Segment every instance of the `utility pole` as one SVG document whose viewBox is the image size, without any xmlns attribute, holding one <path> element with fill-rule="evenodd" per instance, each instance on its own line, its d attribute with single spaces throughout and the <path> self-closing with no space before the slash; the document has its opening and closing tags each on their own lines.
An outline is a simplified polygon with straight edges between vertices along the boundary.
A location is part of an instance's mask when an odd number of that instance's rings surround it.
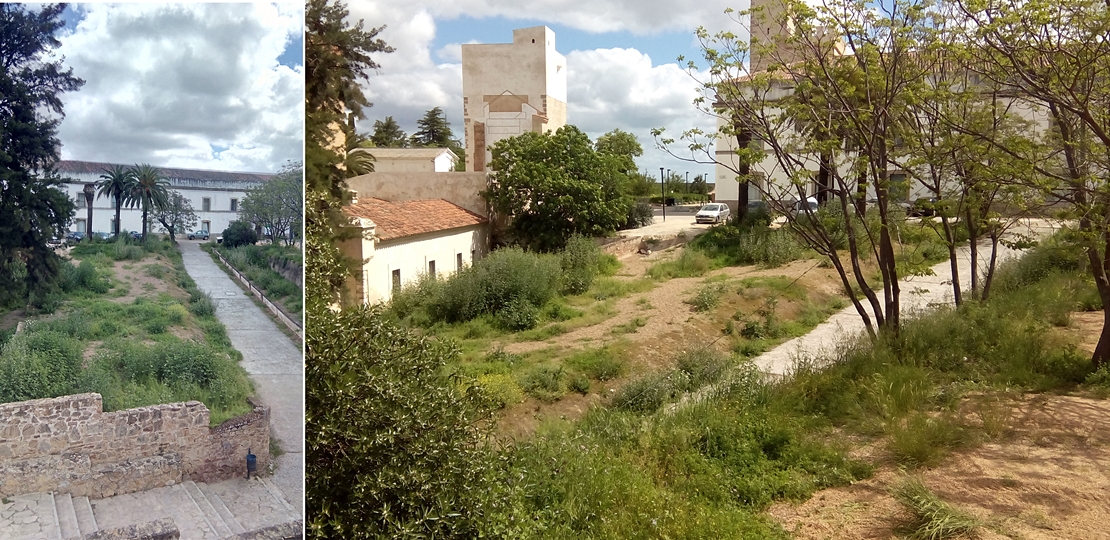
<svg viewBox="0 0 1110 540">
<path fill-rule="evenodd" d="M 665 187 L 665 183 L 663 174 L 664 168 L 660 166 L 661 190 L 662 213 L 663 220 L 665 223 L 666 216 L 665 205 L 666 207 Z"/>
</svg>

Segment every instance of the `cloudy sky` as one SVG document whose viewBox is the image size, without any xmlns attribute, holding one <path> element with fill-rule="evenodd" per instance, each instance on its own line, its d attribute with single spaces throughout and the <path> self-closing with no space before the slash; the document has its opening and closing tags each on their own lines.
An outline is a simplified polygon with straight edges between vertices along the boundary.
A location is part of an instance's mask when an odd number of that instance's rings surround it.
<svg viewBox="0 0 1110 540">
<path fill-rule="evenodd" d="M 303 153 L 303 2 L 276 4 L 71 4 L 65 12 L 66 27 L 59 36 L 66 66 L 87 83 L 77 92 L 63 94 L 66 116 L 59 129 L 63 159 L 112 162 L 125 164 L 149 163 L 157 166 L 252 172 L 275 172 L 288 161 L 299 161 Z"/>
<path fill-rule="evenodd" d="M 636 134 L 645 151 L 637 165 L 657 176 L 660 166 L 694 176 L 705 172 L 712 179 L 713 166 L 683 162 L 656 149 L 650 130 L 660 126 L 675 134 L 694 127 L 713 130 L 714 122 L 694 108 L 698 84 L 675 59 L 701 60 L 701 51 L 693 32 L 700 25 L 714 31 L 726 29 L 739 33 L 744 30 L 724 13 L 726 8 L 747 9 L 748 0 L 700 0 L 696 3 L 652 0 L 426 0 L 351 0 L 348 4 L 352 20 L 364 19 L 367 27 L 388 26 L 380 35 L 397 52 L 375 56 L 383 68 L 363 86 L 373 104 L 358 130 L 370 132 L 374 121 L 391 115 L 411 135 L 424 111 L 440 105 L 457 136 L 461 138 L 463 129 L 460 43 L 511 43 L 513 29 L 542 25 L 550 27 L 556 34 L 556 49 L 568 59 L 568 120 L 594 138 L 616 128 Z"/>
</svg>

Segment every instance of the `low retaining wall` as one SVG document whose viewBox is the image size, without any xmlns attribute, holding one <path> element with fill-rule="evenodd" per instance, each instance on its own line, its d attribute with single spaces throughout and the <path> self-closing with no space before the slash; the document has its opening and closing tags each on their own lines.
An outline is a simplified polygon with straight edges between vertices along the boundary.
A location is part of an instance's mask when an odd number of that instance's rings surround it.
<svg viewBox="0 0 1110 540">
<path fill-rule="evenodd" d="M 246 286 L 255 297 L 259 298 L 262 302 L 279 320 L 299 337 L 303 342 L 304 336 L 304 331 L 300 324 L 285 313 L 285 311 L 274 302 L 266 297 L 263 292 L 255 286 L 240 272 L 226 261 L 219 252 L 213 250 L 219 260 L 230 273 L 239 281 Z"/>
<path fill-rule="evenodd" d="M 199 401 L 156 405 L 104 413 L 100 394 L 89 393 L 61 397 L 0 404 L 0 496 L 50 491 L 94 498 L 100 498 L 174 484 L 187 480 L 212 483 L 245 474 L 245 457 L 249 447 L 256 456 L 260 472 L 269 464 L 269 409 L 255 402 L 254 411 L 209 428 L 210 411 Z"/>
<path fill-rule="evenodd" d="M 598 245 L 603 252 L 619 257 L 644 250 L 661 251 L 672 246 L 683 244 L 689 241 L 690 237 L 684 234 L 668 234 L 664 235 L 634 236 L 621 237 Z"/>
</svg>

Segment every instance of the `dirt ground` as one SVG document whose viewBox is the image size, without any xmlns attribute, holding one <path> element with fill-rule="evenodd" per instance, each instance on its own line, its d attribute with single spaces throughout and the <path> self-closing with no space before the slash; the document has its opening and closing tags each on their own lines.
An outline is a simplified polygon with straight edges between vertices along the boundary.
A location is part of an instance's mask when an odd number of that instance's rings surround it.
<svg viewBox="0 0 1110 540">
<path fill-rule="evenodd" d="M 949 456 L 939 467 L 915 472 L 941 499 L 973 513 L 986 523 L 979 538 L 1066 539 L 1110 539 L 1106 518 L 1110 513 L 1110 401 L 1068 396 L 1035 395 L 1015 402 L 1009 431 L 1002 440 Z M 873 477 L 846 487 L 823 490 L 802 504 L 779 503 L 767 511 L 798 539 L 882 539 L 896 537 L 910 518 L 888 492 L 906 475 L 889 465 L 878 470 Z"/>
<path fill-rule="evenodd" d="M 1014 402 L 1003 439 L 953 454 L 935 468 L 917 471 L 923 482 L 943 500 L 973 513 L 985 522 L 978 538 L 1051 539 L 1110 539 L 1107 517 L 1110 513 L 1110 400 L 1044 394 L 1028 395 Z M 892 466 L 883 466 L 870 478 L 847 487 L 823 490 L 804 503 L 779 503 L 767 511 L 797 538 L 809 540 L 846 538 L 873 539 L 898 537 L 909 516 L 889 493 L 906 475 Z M 1073 313 L 1071 330 L 1083 338 L 1079 348 L 1092 352 L 1102 325 L 1102 312 Z"/>
<path fill-rule="evenodd" d="M 618 342 L 625 347 L 628 361 L 624 376 L 594 384 L 587 396 L 570 392 L 554 403 L 545 403 L 532 398 L 502 411 L 498 418 L 498 433 L 505 437 L 521 437 L 531 433 L 546 418 L 578 419 L 620 386 L 649 372 L 671 368 L 676 352 L 689 348 L 710 344 L 726 352 L 731 342 L 722 336 L 723 320 L 739 306 L 738 301 L 727 302 L 711 313 L 696 313 L 686 301 L 695 295 L 706 279 L 716 276 L 726 276 L 731 279 L 770 276 L 783 276 L 795 280 L 813 297 L 839 295 L 839 280 L 833 268 L 819 268 L 815 260 L 801 260 L 780 267 L 767 269 L 756 266 L 726 267 L 694 278 L 675 278 L 659 283 L 650 291 L 632 294 L 614 302 L 616 314 L 601 322 L 540 341 L 495 343 L 491 348 L 503 347 L 506 352 L 523 353 L 552 348 L 559 350 L 559 356 L 566 356 L 575 350 Z M 649 267 L 658 262 L 678 257 L 683 246 L 645 256 L 632 253 L 621 258 L 622 267 L 616 277 L 629 280 L 642 278 Z M 643 319 L 644 325 L 632 333 L 613 332 L 615 328 L 636 318 Z M 778 313 L 785 318 L 790 318 L 789 306 L 784 303 Z"/>
</svg>

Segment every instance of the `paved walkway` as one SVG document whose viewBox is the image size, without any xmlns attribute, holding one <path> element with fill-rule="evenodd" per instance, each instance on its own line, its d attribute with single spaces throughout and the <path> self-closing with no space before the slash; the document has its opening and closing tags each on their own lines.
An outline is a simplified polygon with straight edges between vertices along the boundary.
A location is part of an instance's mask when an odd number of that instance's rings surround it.
<svg viewBox="0 0 1110 540">
<path fill-rule="evenodd" d="M 754 363 L 760 371 L 773 375 L 789 375 L 799 359 L 818 359 L 835 349 L 836 345 L 846 340 L 853 339 L 865 332 L 865 326 L 855 307 L 850 305 L 802 336 L 789 340 L 753 359 Z M 902 316 L 937 305 L 950 305 L 954 303 L 951 281 L 950 263 L 946 261 L 932 267 L 935 276 L 913 276 L 900 280 L 900 300 Z M 1045 220 L 1032 220 L 1014 232 L 1045 237 L 1058 227 Z M 963 289 L 970 289 L 970 250 L 965 247 L 958 250 L 960 282 Z M 989 260 L 990 252 L 989 244 L 979 249 L 979 265 L 984 269 Z M 998 262 L 1020 254 L 1003 246 L 999 246 Z M 864 301 L 865 306 L 874 323 L 873 313 L 868 302 Z M 881 301 L 882 289 L 876 291 Z"/>
<path fill-rule="evenodd" d="M 217 306 L 216 315 L 225 326 L 232 345 L 243 354 L 242 365 L 251 376 L 259 398 L 271 408 L 271 435 L 276 438 L 283 453 L 275 460 L 276 468 L 271 480 L 281 491 L 285 499 L 303 516 L 304 388 L 304 364 L 301 346 L 281 331 L 262 309 L 255 304 L 250 295 L 241 288 L 214 262 L 209 254 L 201 250 L 198 241 L 180 240 L 180 244 L 185 268 L 200 290 L 211 295 Z"/>
</svg>

